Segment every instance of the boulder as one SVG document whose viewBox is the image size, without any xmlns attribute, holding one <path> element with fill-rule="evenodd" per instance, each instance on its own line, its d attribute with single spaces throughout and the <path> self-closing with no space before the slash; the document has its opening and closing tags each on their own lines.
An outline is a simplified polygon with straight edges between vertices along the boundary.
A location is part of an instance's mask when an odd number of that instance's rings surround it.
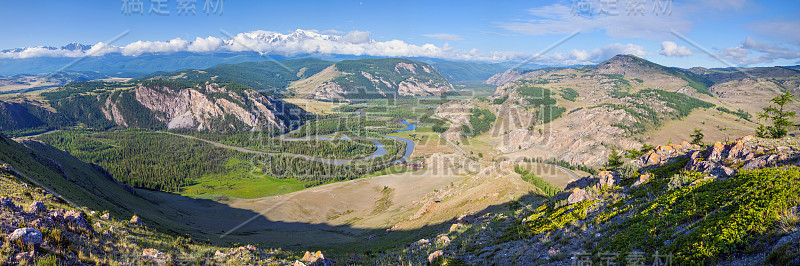
<svg viewBox="0 0 800 266">
<path fill-rule="evenodd" d="M 721 161 L 723 158 L 723 153 L 725 148 L 723 144 L 719 142 L 717 142 L 707 149 L 706 156 L 705 156 L 708 161 Z"/>
<path fill-rule="evenodd" d="M 111 218 L 110 213 L 106 213 L 108 212 L 104 213 L 100 216 L 101 219 L 108 220 Z"/>
<path fill-rule="evenodd" d="M 640 175 L 638 179 L 632 186 L 636 187 L 646 183 L 650 180 L 651 176 L 651 174 L 650 173 L 647 173 Z"/>
<path fill-rule="evenodd" d="M 654 151 L 650 151 L 643 155 L 641 161 L 642 162 L 640 166 L 644 167 L 648 166 L 659 165 L 661 164 L 661 156 L 657 153 Z"/>
<path fill-rule="evenodd" d="M 458 223 L 453 223 L 455 224 L 452 224 L 449 230 L 449 232 L 454 232 L 458 230 L 463 227 L 463 225 Z"/>
<path fill-rule="evenodd" d="M 333 265 L 333 264 L 330 260 L 325 258 L 321 251 L 317 251 L 316 253 L 312 253 L 308 251 L 307 250 L 304 256 L 300 261 L 305 262 L 310 266 L 315 265 L 325 265 L 323 266 Z"/>
<path fill-rule="evenodd" d="M 44 229 L 51 229 L 55 227 L 55 223 L 54 222 L 50 217 L 45 217 L 43 218 L 39 218 L 31 222 L 31 226 L 35 228 Z"/>
<path fill-rule="evenodd" d="M 15 257 L 15 260 L 18 262 L 28 262 L 33 261 L 36 257 L 36 252 L 34 251 L 29 251 L 27 252 L 22 252 L 18 253 Z"/>
<path fill-rule="evenodd" d="M 444 253 L 442 250 L 437 250 L 429 254 L 428 258 L 428 262 L 431 264 L 432 264 L 440 258 L 443 257 Z"/>
<path fill-rule="evenodd" d="M 85 214 L 81 212 L 73 211 L 75 210 L 66 211 L 63 209 L 56 210 L 52 211 L 47 215 L 56 223 L 61 223 L 68 227 L 69 229 L 74 231 L 93 232 L 93 230 L 91 226 L 87 220 Z"/>
<path fill-rule="evenodd" d="M 470 224 L 474 222 L 475 220 L 474 216 L 472 215 L 462 215 L 457 218 L 456 222 L 460 224 Z"/>
<path fill-rule="evenodd" d="M 13 212 L 18 212 L 22 210 L 21 206 L 16 205 L 11 197 L 5 196 L 7 197 L 0 198 L 0 208 Z"/>
<path fill-rule="evenodd" d="M 411 247 L 416 248 L 425 246 L 430 244 L 430 241 L 427 239 L 421 239 L 411 244 Z"/>
<path fill-rule="evenodd" d="M 599 180 L 599 182 L 597 185 L 598 188 L 611 187 L 613 187 L 619 184 L 620 179 L 618 175 L 614 172 L 608 171 L 602 171 L 596 175 Z"/>
<path fill-rule="evenodd" d="M 438 237 L 436 241 L 437 244 L 440 245 L 444 246 L 445 245 L 449 245 L 451 241 L 449 237 L 446 235 L 442 235 Z"/>
<path fill-rule="evenodd" d="M 28 212 L 33 213 L 45 213 L 47 212 L 47 208 L 43 202 L 39 201 L 35 201 L 29 206 L 28 211 Z"/>
<path fill-rule="evenodd" d="M 41 232 L 33 228 L 20 228 L 13 231 L 8 237 L 9 240 L 13 242 L 16 241 L 21 241 L 23 245 L 28 246 L 40 246 L 43 242 L 43 236 Z"/>
<path fill-rule="evenodd" d="M 135 215 L 134 215 L 129 222 L 130 224 L 140 226 L 146 226 L 146 225 L 143 220 L 139 216 Z"/>
<path fill-rule="evenodd" d="M 150 261 L 156 264 L 166 264 L 169 259 L 168 255 L 156 249 L 150 248 L 148 248 L 143 250 L 142 254 L 142 258 Z"/>
<path fill-rule="evenodd" d="M 585 190 L 578 188 L 575 189 L 571 191 L 573 192 L 569 195 L 568 199 L 568 204 L 573 204 L 581 202 L 589 199 L 589 194 Z"/>
</svg>

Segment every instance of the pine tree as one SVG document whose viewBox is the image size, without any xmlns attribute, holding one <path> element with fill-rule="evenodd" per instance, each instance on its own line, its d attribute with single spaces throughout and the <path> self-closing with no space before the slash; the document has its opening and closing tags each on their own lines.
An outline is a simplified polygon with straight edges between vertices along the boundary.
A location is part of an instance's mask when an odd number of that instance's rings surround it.
<svg viewBox="0 0 800 266">
<path fill-rule="evenodd" d="M 605 164 L 606 169 L 615 169 L 619 167 L 623 164 L 622 157 L 614 148 L 608 158 L 608 162 Z"/>
<path fill-rule="evenodd" d="M 771 100 L 777 107 L 771 106 L 763 108 L 764 112 L 758 114 L 760 122 L 762 120 L 771 120 L 774 125 L 765 125 L 760 123 L 756 130 L 756 135 L 759 137 L 780 138 L 786 136 L 790 127 L 797 126 L 791 119 L 795 117 L 796 112 L 792 111 L 785 111 L 785 106 L 792 103 L 794 100 L 794 96 L 787 90 L 785 94 L 779 95 Z"/>
<path fill-rule="evenodd" d="M 690 143 L 695 145 L 702 146 L 704 145 L 703 141 L 704 135 L 702 132 L 702 130 L 695 128 L 693 134 L 689 134 L 692 139 Z"/>
</svg>

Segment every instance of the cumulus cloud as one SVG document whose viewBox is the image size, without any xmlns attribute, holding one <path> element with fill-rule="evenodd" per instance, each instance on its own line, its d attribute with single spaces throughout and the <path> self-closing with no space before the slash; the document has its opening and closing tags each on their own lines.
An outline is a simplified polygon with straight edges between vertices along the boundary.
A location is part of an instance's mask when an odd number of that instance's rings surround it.
<svg viewBox="0 0 800 266">
<path fill-rule="evenodd" d="M 642 57 L 646 56 L 646 50 L 643 46 L 632 44 L 613 43 L 590 51 L 574 49 L 566 54 L 556 53 L 551 56 L 544 58 L 548 61 L 553 62 L 564 62 L 567 64 L 591 64 L 598 63 L 619 54 L 630 54 Z"/>
<path fill-rule="evenodd" d="M 460 36 L 456 34 L 441 33 L 437 33 L 435 34 L 424 34 L 423 36 L 436 39 L 452 41 L 459 41 L 464 39 Z"/>
<path fill-rule="evenodd" d="M 368 31 L 364 31 L 364 32 L 355 30 L 357 31 L 352 31 L 347 33 L 344 37 L 343 40 L 350 43 L 357 44 L 362 43 L 366 43 L 370 41 L 370 37 L 371 33 Z"/>
<path fill-rule="evenodd" d="M 298 30 L 289 34 L 285 34 L 269 31 L 251 31 L 237 34 L 226 40 L 215 37 L 197 38 L 191 41 L 178 38 L 167 41 L 138 41 L 122 46 L 116 46 L 104 43 L 98 43 L 86 50 L 71 50 L 62 48 L 36 47 L 0 52 L 0 58 L 67 57 L 100 56 L 112 53 L 117 53 L 127 56 L 136 56 L 144 54 L 162 54 L 187 51 L 200 53 L 211 52 L 254 52 L 265 54 L 295 55 L 300 54 L 337 54 L 363 56 L 392 57 L 425 57 L 455 60 L 493 62 L 517 62 L 529 59 L 532 55 L 520 52 L 480 51 L 476 49 L 466 50 L 457 49 L 446 43 L 440 46 L 432 44 L 415 45 L 399 40 L 378 41 L 370 38 L 370 31 L 352 31 L 342 35 L 324 34 L 313 31 Z M 592 50 L 573 50 L 568 53 L 554 53 L 535 58 L 532 63 L 553 65 L 597 63 L 617 54 L 634 54 L 640 56 L 645 56 L 645 49 L 640 45 L 615 43 Z"/>
<path fill-rule="evenodd" d="M 188 51 L 197 52 L 212 52 L 217 50 L 224 45 L 224 41 L 222 39 L 211 36 L 209 37 L 203 38 L 198 37 L 186 47 Z"/>
<path fill-rule="evenodd" d="M 184 40 L 177 38 L 166 42 L 156 41 L 138 41 L 127 45 L 121 48 L 121 54 L 128 56 L 137 56 L 146 53 L 170 53 L 182 51 L 186 51 L 190 43 L 189 41 Z"/>
<path fill-rule="evenodd" d="M 730 60 L 735 64 L 742 66 L 771 63 L 777 60 L 785 59 L 792 60 L 796 60 L 800 59 L 800 51 L 797 50 L 779 46 L 771 45 L 767 43 L 759 42 L 748 36 L 743 43 L 736 47 L 732 47 L 724 48 L 718 55 L 724 59 Z"/>
<path fill-rule="evenodd" d="M 694 55 L 693 54 L 692 50 L 684 46 L 678 46 L 675 42 L 669 41 L 665 41 L 660 44 L 662 48 L 659 52 L 659 54 L 670 57 L 682 57 Z"/>
</svg>

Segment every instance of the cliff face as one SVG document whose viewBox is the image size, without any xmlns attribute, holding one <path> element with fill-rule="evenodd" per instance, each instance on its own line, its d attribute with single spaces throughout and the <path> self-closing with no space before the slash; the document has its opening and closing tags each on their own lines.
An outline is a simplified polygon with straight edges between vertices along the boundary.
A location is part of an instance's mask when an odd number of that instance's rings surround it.
<svg viewBox="0 0 800 266">
<path fill-rule="evenodd" d="M 208 83 L 189 88 L 184 88 L 177 90 L 155 85 L 136 84 L 134 88 L 125 92 L 133 95 L 135 102 L 148 110 L 153 119 L 168 129 L 183 129 L 210 130 L 215 131 L 219 130 L 264 127 L 271 127 L 277 129 L 287 129 L 289 124 L 288 112 L 279 107 L 283 105 L 273 98 L 252 90 L 231 90 L 224 86 L 214 83 Z M 130 121 L 135 112 L 129 102 L 125 101 L 123 94 L 117 97 L 110 96 L 106 99 L 101 108 L 105 118 L 120 126 L 128 127 L 136 125 Z"/>
</svg>

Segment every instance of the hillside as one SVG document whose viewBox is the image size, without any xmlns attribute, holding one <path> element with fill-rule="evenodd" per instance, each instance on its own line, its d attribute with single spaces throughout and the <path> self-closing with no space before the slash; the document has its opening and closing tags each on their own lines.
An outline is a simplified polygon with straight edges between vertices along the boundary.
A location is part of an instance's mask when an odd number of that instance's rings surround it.
<svg viewBox="0 0 800 266">
<path fill-rule="evenodd" d="M 425 63 L 405 59 L 389 58 L 387 59 L 370 59 L 348 60 L 341 61 L 310 77 L 306 80 L 297 81 L 289 87 L 289 91 L 300 97 L 323 100 L 368 99 L 407 96 L 427 96 L 434 95 L 438 96 L 453 90 L 453 86 L 433 67 Z"/>
<path fill-rule="evenodd" d="M 797 94 L 795 81 L 800 78 L 800 73 L 782 68 L 763 69 L 759 68 L 745 70 L 761 76 L 752 79 L 743 74 L 733 75 L 730 69 L 722 77 L 723 69 L 704 72 L 698 69 L 686 70 L 662 66 L 632 55 L 618 55 L 597 65 L 572 68 L 548 68 L 536 70 L 510 70 L 496 75 L 485 82 L 499 85 L 494 96 L 488 99 L 452 102 L 439 107 L 438 114 L 443 117 L 457 117 L 476 105 L 494 111 L 498 118 L 492 129 L 473 140 L 488 143 L 495 148 L 490 154 L 512 158 L 541 156 L 576 164 L 601 165 L 612 150 L 637 150 L 644 144 L 686 140 L 692 128 L 698 128 L 715 141 L 739 137 L 753 133 L 756 126 L 756 114 L 769 105 L 771 99 L 789 89 Z M 466 141 L 452 126 L 446 136 L 453 141 Z M 467 119 L 453 120 L 457 127 L 466 124 Z"/>
<path fill-rule="evenodd" d="M 0 261 L 4 264 L 70 265 L 83 264 L 138 264 L 145 263 L 160 264 L 191 261 L 202 263 L 253 263 L 287 265 L 300 258 L 296 254 L 279 250 L 269 250 L 259 249 L 251 245 L 231 248 L 211 245 L 181 235 L 174 230 L 178 220 L 166 220 L 178 211 L 156 206 L 150 201 L 137 196 L 137 192 L 116 182 L 113 177 L 98 166 L 83 163 L 63 152 L 34 141 L 17 143 L 0 134 L 0 188 L 1 200 L 0 221 L 2 236 L 6 244 L 0 250 Z"/>
<path fill-rule="evenodd" d="M 235 64 L 222 64 L 201 70 L 194 69 L 178 71 L 166 73 L 156 73 L 137 78 L 139 80 L 149 80 L 153 79 L 164 80 L 195 81 L 233 82 L 249 86 L 257 90 L 283 92 L 290 82 L 307 78 L 318 73 L 330 65 L 334 64 L 334 62 L 327 61 L 310 58 L 301 59 L 274 61 L 246 62 Z"/>
<path fill-rule="evenodd" d="M 294 123 L 299 123 L 305 115 L 304 111 L 292 104 L 286 103 L 269 95 L 235 83 L 186 82 L 153 80 L 140 82 L 75 82 L 55 90 L 46 92 L 40 94 L 41 100 L 32 100 L 25 98 L 0 103 L 0 115 L 9 119 L 0 124 L 0 130 L 17 135 L 33 134 L 69 126 L 83 125 L 91 128 L 104 130 L 112 127 L 156 129 L 177 129 L 203 131 L 217 131 L 248 130 L 261 127 L 275 129 L 279 131 L 290 129 Z"/>
<path fill-rule="evenodd" d="M 383 263 L 399 263 L 394 254 L 406 254 L 404 258 L 415 263 L 516 265 L 521 264 L 572 265 L 578 263 L 637 262 L 647 264 L 671 262 L 677 265 L 795 265 L 800 263 L 800 198 L 800 138 L 774 140 L 745 137 L 733 142 L 712 144 L 707 148 L 688 145 L 657 146 L 632 162 L 639 166 L 619 168 L 571 181 L 564 190 L 551 197 L 522 198 L 506 205 L 509 209 L 491 213 L 477 213 L 452 220 L 449 229 L 431 233 L 429 237 L 372 258 Z"/>
</svg>

